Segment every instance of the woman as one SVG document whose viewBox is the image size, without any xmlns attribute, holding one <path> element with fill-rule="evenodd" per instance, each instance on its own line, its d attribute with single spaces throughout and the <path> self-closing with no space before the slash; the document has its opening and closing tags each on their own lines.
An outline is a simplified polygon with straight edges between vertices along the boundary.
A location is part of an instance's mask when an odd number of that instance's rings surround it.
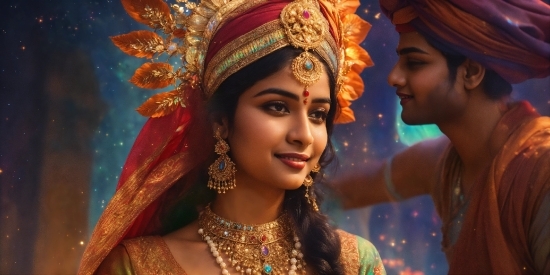
<svg viewBox="0 0 550 275">
<path fill-rule="evenodd" d="M 354 5 L 335 6 L 326 1 L 203 1 L 197 6 L 187 3 L 185 8 L 174 5 L 175 15 L 170 15 L 168 6 L 161 0 L 143 2 L 129 0 L 122 3 L 133 18 L 167 34 L 165 39 L 153 32 L 139 31 L 113 38 L 115 44 L 125 51 L 136 56 L 151 58 L 159 52 L 182 56 L 183 66 L 174 72 L 168 63 L 147 63 L 137 70 L 131 81 L 140 87 L 161 88 L 176 82 L 176 90 L 155 95 L 137 110 L 151 117 L 138 137 L 122 173 L 118 190 L 97 224 L 80 266 L 80 274 L 385 274 L 376 249 L 366 240 L 329 227 L 326 217 L 318 212 L 318 199 L 313 184 L 333 155 L 329 139 L 334 120 L 348 121 L 353 118 L 347 100 L 356 98 L 359 91 L 345 79 L 358 79 L 358 73 L 371 62 L 368 56 L 352 38 L 363 39 L 369 26 L 356 16 L 340 17 L 353 9 Z M 350 32 L 352 24 L 364 32 Z M 357 53 L 355 61 L 343 53 Z M 344 104 L 339 111 L 337 103 Z M 344 29 L 349 37 L 343 38 Z"/>
</svg>

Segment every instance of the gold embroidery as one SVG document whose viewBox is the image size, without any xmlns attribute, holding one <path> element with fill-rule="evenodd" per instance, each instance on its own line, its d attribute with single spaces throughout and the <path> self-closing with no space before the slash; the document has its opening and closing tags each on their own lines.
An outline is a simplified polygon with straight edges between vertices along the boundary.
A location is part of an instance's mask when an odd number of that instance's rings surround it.
<svg viewBox="0 0 550 275">
<path fill-rule="evenodd" d="M 232 41 L 219 50 L 210 62 L 204 75 L 205 91 L 208 98 L 227 77 L 261 57 L 266 55 L 278 49 L 288 45 L 288 42 L 284 40 L 284 32 L 280 29 L 278 19 L 265 24 L 238 38 Z"/>
<path fill-rule="evenodd" d="M 140 237 L 123 241 L 122 243 L 127 250 L 132 263 L 133 268 L 136 274 L 169 274 L 186 275 L 185 271 L 182 268 L 176 261 L 162 238 L 158 236 L 149 236 L 147 237 Z"/>
<path fill-rule="evenodd" d="M 280 26 L 280 20 L 274 20 L 263 25 L 249 32 L 230 42 L 217 52 L 208 65 L 204 75 L 205 94 L 208 98 L 213 93 L 226 78 L 263 56 L 277 50 L 290 44 L 285 35 L 284 31 Z M 332 72 L 336 73 L 338 68 L 336 50 L 335 42 L 331 35 L 327 32 L 322 42 L 314 49 L 327 63 Z"/>
<path fill-rule="evenodd" d="M 115 194 L 103 213 L 92 234 L 90 242 L 86 248 L 79 270 L 79 274 L 93 274 L 102 261 L 108 254 L 110 250 L 114 247 L 136 218 L 144 209 L 165 191 L 179 178 L 189 170 L 184 166 L 188 161 L 188 155 L 184 153 L 177 154 L 163 162 L 154 169 L 146 179 L 145 174 L 149 165 L 163 150 L 166 144 L 157 149 L 144 163 L 140 168 L 136 170 Z"/>
<path fill-rule="evenodd" d="M 356 236 L 341 230 L 337 230 L 341 241 L 341 251 L 340 260 L 344 268 L 344 274 L 358 274 L 360 267 L 358 245 Z"/>
</svg>

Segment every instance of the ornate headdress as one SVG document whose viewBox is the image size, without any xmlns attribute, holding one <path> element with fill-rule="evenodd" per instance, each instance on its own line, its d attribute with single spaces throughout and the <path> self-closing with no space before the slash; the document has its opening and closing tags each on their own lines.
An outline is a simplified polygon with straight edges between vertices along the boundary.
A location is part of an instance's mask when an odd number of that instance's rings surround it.
<svg viewBox="0 0 550 275">
<path fill-rule="evenodd" d="M 175 69 L 169 62 L 147 62 L 136 70 L 131 82 L 141 88 L 157 89 L 175 85 L 174 90 L 154 95 L 138 108 L 138 112 L 147 117 L 161 117 L 174 111 L 178 106 L 186 107 L 186 92 L 201 91 L 206 100 L 228 76 L 261 57 L 283 47 L 291 45 L 305 50 L 293 63 L 292 69 L 295 77 L 307 87 L 320 77 L 322 66 L 311 52 L 315 52 L 323 58 L 337 78 L 338 100 L 341 110 L 336 119 L 337 124 L 354 121 L 354 115 L 349 107 L 352 101 L 360 97 L 364 88 L 360 73 L 364 68 L 373 64 L 367 52 L 359 46 L 370 28 L 369 24 L 354 13 L 360 1 L 321 0 L 317 1 L 306 0 L 290 1 L 242 0 L 208 0 L 197 3 L 185 0 L 178 0 L 171 8 L 162 0 L 122 0 L 124 7 L 132 18 L 151 27 L 156 31 L 141 30 L 113 37 L 113 42 L 126 53 L 138 57 L 156 59 L 163 54 L 180 57 L 181 66 Z"/>
<path fill-rule="evenodd" d="M 227 77 L 256 60 L 286 46 L 292 46 L 302 49 L 303 53 L 293 60 L 293 72 L 297 80 L 304 84 L 304 95 L 307 99 L 307 86 L 316 81 L 322 69 L 318 56 L 324 60 L 328 68 L 337 78 L 338 100 L 341 111 L 336 121 L 349 122 L 355 119 L 349 106 L 351 101 L 357 99 L 363 91 L 363 83 L 359 75 L 364 68 L 372 64 L 367 52 L 357 44 L 364 39 L 371 26 L 354 14 L 360 1 L 258 0 L 207 0 L 197 3 L 180 0 L 170 8 L 163 0 L 122 0 L 122 4 L 132 18 L 151 27 L 156 31 L 141 30 L 111 38 L 115 44 L 125 52 L 133 56 L 150 59 L 135 72 L 130 81 L 141 88 L 157 89 L 175 86 L 173 90 L 154 95 L 137 109 L 142 115 L 150 117 L 136 139 L 121 173 L 116 192 L 97 223 L 83 256 L 79 274 L 92 274 L 112 249 L 123 239 L 158 233 L 163 229 L 157 215 L 177 192 L 166 192 L 174 186 L 181 193 L 185 193 L 194 182 L 193 174 L 209 157 L 203 151 L 212 138 L 210 126 L 204 113 L 203 104 Z M 175 68 L 170 62 L 156 62 L 164 54 L 176 58 L 179 65 Z"/>
</svg>

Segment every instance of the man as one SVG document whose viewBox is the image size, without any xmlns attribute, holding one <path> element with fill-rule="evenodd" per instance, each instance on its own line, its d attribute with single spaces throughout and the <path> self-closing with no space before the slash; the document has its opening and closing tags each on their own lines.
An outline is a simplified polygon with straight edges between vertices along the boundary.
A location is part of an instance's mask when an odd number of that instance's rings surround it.
<svg viewBox="0 0 550 275">
<path fill-rule="evenodd" d="M 410 0 L 380 0 L 382 9 L 395 25 L 400 37 L 397 49 L 399 60 L 388 76 L 388 83 L 395 88 L 403 109 L 401 116 L 405 123 L 413 125 L 435 123 L 445 135 L 440 138 L 421 142 L 401 152 L 384 162 L 367 168 L 361 167 L 336 179 L 335 188 L 339 189 L 345 207 L 349 208 L 393 200 L 401 200 L 423 194 L 430 194 L 443 223 L 443 249 L 449 262 L 449 274 L 550 274 L 550 118 L 540 116 L 528 102 L 508 102 L 512 84 L 536 77 L 550 76 L 550 6 L 540 1 Z"/>
</svg>

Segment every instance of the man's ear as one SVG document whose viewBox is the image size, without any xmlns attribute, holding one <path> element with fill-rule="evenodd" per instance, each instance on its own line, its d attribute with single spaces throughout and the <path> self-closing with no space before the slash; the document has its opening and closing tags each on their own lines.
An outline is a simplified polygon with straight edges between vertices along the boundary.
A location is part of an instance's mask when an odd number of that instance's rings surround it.
<svg viewBox="0 0 550 275">
<path fill-rule="evenodd" d="M 220 137 L 223 139 L 227 139 L 229 132 L 228 122 L 227 118 L 223 117 L 224 118 L 219 119 L 212 124 L 214 134 L 219 133 Z"/>
<path fill-rule="evenodd" d="M 480 86 L 484 78 L 486 69 L 479 63 L 470 59 L 466 59 L 461 66 L 464 72 L 462 76 L 465 90 L 472 90 Z"/>
</svg>

